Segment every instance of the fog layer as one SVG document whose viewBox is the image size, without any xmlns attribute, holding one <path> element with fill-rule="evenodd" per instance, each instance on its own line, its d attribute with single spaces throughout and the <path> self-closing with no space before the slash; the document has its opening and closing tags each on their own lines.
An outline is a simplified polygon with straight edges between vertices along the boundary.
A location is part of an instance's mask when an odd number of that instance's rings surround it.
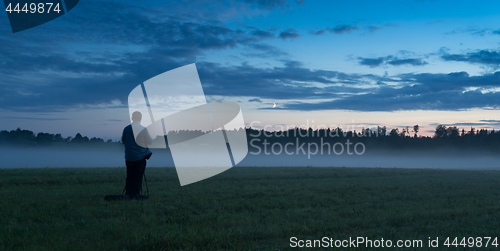
<svg viewBox="0 0 500 251">
<path fill-rule="evenodd" d="M 333 167 L 370 167 L 393 168 L 421 168 L 444 169 L 500 169 L 500 155 L 484 153 L 470 153 L 451 151 L 408 152 L 396 151 L 371 151 L 367 150 L 363 155 L 350 155 L 346 154 L 338 155 L 319 155 L 309 156 L 301 154 L 297 155 L 267 155 L 263 154 L 255 155 L 250 153 L 238 166 L 252 166 L 267 167 L 290 166 Z M 111 148 L 104 148 L 0 148 L 3 158 L 0 164 L 0 168 L 39 168 L 94 167 L 125 167 L 123 147 L 117 147 Z M 148 162 L 148 167 L 173 167 L 173 161 L 169 152 L 165 150 L 152 149 L 153 155 Z"/>
</svg>

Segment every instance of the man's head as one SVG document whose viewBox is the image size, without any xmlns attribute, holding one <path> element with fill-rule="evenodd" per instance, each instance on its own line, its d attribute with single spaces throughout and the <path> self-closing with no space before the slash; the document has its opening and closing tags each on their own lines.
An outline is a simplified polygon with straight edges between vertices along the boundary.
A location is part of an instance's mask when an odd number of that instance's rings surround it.
<svg viewBox="0 0 500 251">
<path fill-rule="evenodd" d="M 142 119 L 142 114 L 138 111 L 136 111 L 132 113 L 132 117 L 131 118 L 133 122 L 137 122 L 140 123 Z"/>
</svg>

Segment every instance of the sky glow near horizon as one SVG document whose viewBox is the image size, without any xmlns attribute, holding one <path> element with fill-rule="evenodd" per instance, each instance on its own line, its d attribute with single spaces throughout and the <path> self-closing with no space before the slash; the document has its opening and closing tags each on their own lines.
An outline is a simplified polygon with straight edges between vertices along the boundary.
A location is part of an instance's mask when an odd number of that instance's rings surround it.
<svg viewBox="0 0 500 251">
<path fill-rule="evenodd" d="M 455 125 L 466 130 L 477 128 L 500 129 L 500 18 L 498 1 L 461 2 L 451 1 L 318 1 L 252 0 L 196 1 L 164 1 L 141 3 L 134 1 L 82 1 L 70 12 L 46 24 L 17 33 L 11 33 L 6 12 L 0 14 L 0 107 L 1 131 L 21 128 L 39 132 L 61 133 L 65 136 L 73 136 L 78 132 L 91 137 L 119 139 L 123 127 L 129 123 L 127 101 L 128 93 L 139 84 L 161 73 L 195 62 L 207 101 L 218 100 L 234 101 L 240 104 L 246 124 L 274 129 L 292 125 L 331 126 L 360 129 L 385 125 L 389 128 L 420 125 L 422 135 L 430 135 L 436 125 Z"/>
</svg>

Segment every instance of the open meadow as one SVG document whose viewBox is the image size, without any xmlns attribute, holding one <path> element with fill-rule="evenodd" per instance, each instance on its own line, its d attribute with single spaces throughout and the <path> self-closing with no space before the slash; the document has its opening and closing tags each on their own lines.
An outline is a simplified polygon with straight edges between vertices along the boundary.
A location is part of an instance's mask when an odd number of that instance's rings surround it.
<svg viewBox="0 0 500 251">
<path fill-rule="evenodd" d="M 371 239 L 421 239 L 426 243 L 428 238 L 500 236 L 500 171 L 355 168 L 290 168 L 280 167 L 266 168 L 236 167 L 212 178 L 184 187 L 180 186 L 174 168 L 148 168 L 146 172 L 151 198 L 146 201 L 123 201 L 105 202 L 103 196 L 109 194 L 121 194 L 125 177 L 125 168 L 12 169 L 0 169 L 0 249 L 80 250 L 281 250 L 290 248 L 290 238 L 307 239 L 319 239 L 325 236 L 337 239 L 347 239 L 351 237 L 367 237 Z"/>
</svg>

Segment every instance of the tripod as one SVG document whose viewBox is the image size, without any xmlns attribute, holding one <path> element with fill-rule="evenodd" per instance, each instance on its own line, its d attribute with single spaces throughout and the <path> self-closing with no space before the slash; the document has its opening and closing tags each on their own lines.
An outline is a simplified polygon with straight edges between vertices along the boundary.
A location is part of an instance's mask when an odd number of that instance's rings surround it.
<svg viewBox="0 0 500 251">
<path fill-rule="evenodd" d="M 140 189 L 140 194 L 137 196 L 135 196 L 135 199 L 149 199 L 149 190 L 146 176 L 144 170 L 143 176 L 146 188 L 147 195 L 143 195 L 142 192 L 142 185 Z M 122 196 L 125 196 L 126 191 L 127 187 L 126 184 L 122 192 Z"/>
<path fill-rule="evenodd" d="M 143 175 L 145 183 L 147 194 L 147 198 L 149 198 L 149 192 L 147 180 L 145 173 L 144 171 L 144 175 Z M 141 189 L 141 194 L 142 192 L 142 187 Z"/>
</svg>

